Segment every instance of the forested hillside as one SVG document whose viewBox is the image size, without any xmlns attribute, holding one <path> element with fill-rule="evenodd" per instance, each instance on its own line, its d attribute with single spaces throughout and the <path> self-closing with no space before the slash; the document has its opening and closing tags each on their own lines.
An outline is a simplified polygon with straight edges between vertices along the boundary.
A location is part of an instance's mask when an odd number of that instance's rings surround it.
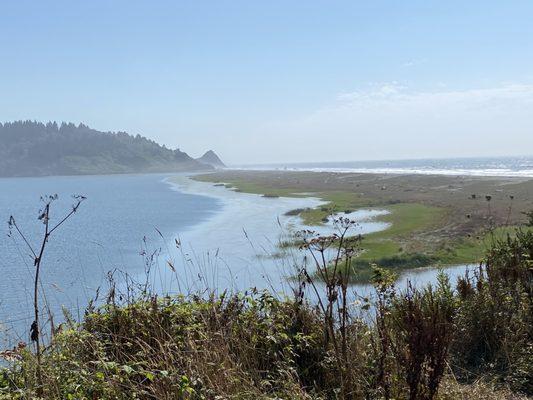
<svg viewBox="0 0 533 400">
<path fill-rule="evenodd" d="M 32 121 L 18 121 L 0 124 L 0 176 L 36 176 L 59 175 L 97 174 L 188 171 L 213 169 L 208 165 L 200 163 L 178 149 L 172 150 L 140 135 L 133 136 L 123 132 L 114 133 L 97 131 L 83 124 L 63 123 L 59 125 L 55 122 L 44 123 Z"/>
</svg>

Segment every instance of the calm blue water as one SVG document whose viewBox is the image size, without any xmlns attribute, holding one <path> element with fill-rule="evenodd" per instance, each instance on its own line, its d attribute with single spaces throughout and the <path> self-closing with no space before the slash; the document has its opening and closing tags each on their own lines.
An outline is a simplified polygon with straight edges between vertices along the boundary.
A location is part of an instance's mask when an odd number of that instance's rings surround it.
<svg viewBox="0 0 533 400">
<path fill-rule="evenodd" d="M 0 323 L 4 323 L 4 328 L 25 326 L 31 323 L 32 276 L 34 268 L 27 249 L 21 239 L 15 235 L 14 240 L 7 237 L 9 216 L 13 215 L 34 246 L 38 247 L 38 238 L 43 226 L 37 219 L 41 194 L 59 194 L 59 200 L 52 205 L 52 219 L 67 213 L 72 202 L 71 194 L 81 194 L 87 197 L 77 213 L 54 234 L 47 249 L 42 265 L 42 280 L 49 303 L 57 315 L 62 314 L 58 308 L 62 305 L 76 313 L 85 306 L 86 301 L 94 296 L 96 288 L 104 283 L 107 271 L 118 268 L 133 275 L 141 273 L 144 269 L 143 257 L 139 255 L 144 246 L 143 239 L 146 235 L 148 247 L 154 248 L 162 242 L 155 228 L 167 237 L 189 229 L 220 211 L 222 204 L 216 198 L 183 193 L 171 190 L 160 175 L 118 175 L 114 176 L 95 176 L 0 179 Z"/>
<path fill-rule="evenodd" d="M 9 216 L 13 215 L 33 246 L 38 247 L 43 225 L 37 219 L 41 195 L 58 194 L 60 199 L 52 205 L 52 223 L 70 211 L 72 193 L 88 197 L 77 213 L 55 232 L 47 248 L 41 270 L 42 289 L 56 322 L 62 319 L 62 308 L 67 310 L 78 320 L 89 300 L 94 298 L 97 288 L 102 287 L 102 297 L 108 289 L 106 278 L 108 271 L 120 270 L 139 281 L 145 280 L 146 256 L 141 255 L 160 251 L 151 268 L 150 282 L 156 290 L 166 293 L 184 293 L 211 290 L 262 288 L 291 293 L 289 276 L 293 276 L 295 265 L 300 265 L 305 254 L 297 249 L 281 252 L 278 243 L 288 233 L 305 228 L 298 217 L 284 215 L 290 209 L 320 206 L 322 201 L 312 198 L 266 198 L 256 195 L 236 192 L 212 184 L 193 181 L 184 176 L 173 177 L 172 186 L 164 175 L 117 175 L 113 176 L 91 176 L 0 179 L 0 348 L 19 340 L 26 340 L 32 319 L 33 261 L 23 241 L 16 235 L 12 238 L 7 237 Z M 373 220 L 380 210 L 360 210 L 350 217 L 359 221 L 356 234 L 385 229 L 388 225 Z M 436 270 L 425 270 L 411 273 L 406 276 L 422 285 L 435 280 Z M 358 285 L 353 288 L 360 295 L 368 296 L 372 291 L 371 285 Z M 464 272 L 464 267 L 447 269 L 453 278 Z M 326 235 L 334 227 L 310 227 Z M 49 326 L 44 320 L 43 333 Z M 179 239 L 180 246 L 175 245 L 174 238 Z M 406 283 L 403 276 L 399 288 Z"/>
</svg>

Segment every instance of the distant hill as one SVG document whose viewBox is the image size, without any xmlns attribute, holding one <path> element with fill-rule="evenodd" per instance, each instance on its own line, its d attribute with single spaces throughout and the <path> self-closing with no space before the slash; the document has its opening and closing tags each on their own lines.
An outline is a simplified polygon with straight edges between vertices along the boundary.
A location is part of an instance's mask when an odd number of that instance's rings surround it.
<svg viewBox="0 0 533 400">
<path fill-rule="evenodd" d="M 215 152 L 211 150 L 209 150 L 202 156 L 196 159 L 198 161 L 204 164 L 210 165 L 211 166 L 215 168 L 226 168 L 226 166 L 221 160 Z"/>
<path fill-rule="evenodd" d="M 44 123 L 31 121 L 18 121 L 0 124 L 0 176 L 37 176 L 60 175 L 99 174 L 161 172 L 198 171 L 214 169 L 211 165 L 197 161 L 178 149 L 172 150 L 140 135 L 133 136 L 123 132 L 100 132 L 82 124 L 64 123 L 59 125 L 55 122 Z"/>
</svg>

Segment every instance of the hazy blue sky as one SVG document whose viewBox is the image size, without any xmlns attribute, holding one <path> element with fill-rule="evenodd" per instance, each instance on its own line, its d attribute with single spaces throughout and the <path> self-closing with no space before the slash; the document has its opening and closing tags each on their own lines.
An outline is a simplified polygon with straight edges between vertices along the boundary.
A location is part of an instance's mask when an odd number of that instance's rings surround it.
<svg viewBox="0 0 533 400">
<path fill-rule="evenodd" d="M 123 130 L 148 136 L 169 146 L 181 148 L 194 156 L 211 147 L 230 163 L 372 159 L 525 154 L 533 154 L 533 1 L 247 1 L 119 1 L 115 0 L 67 1 L 1 1 L 0 5 L 0 120 L 28 119 L 82 122 L 101 130 Z"/>
</svg>

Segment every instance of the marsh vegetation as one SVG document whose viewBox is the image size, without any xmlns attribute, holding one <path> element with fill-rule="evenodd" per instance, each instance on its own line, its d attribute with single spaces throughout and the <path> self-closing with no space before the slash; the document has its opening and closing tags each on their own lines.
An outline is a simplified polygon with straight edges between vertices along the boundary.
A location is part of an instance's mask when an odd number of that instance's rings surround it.
<svg viewBox="0 0 533 400">
<path fill-rule="evenodd" d="M 526 178 L 498 178 L 455 176 L 424 176 L 346 173 L 271 171 L 223 171 L 215 173 L 197 176 L 193 179 L 211 182 L 224 182 L 227 187 L 250 193 L 298 197 L 311 196 L 321 198 L 327 203 L 319 207 L 294 211 L 305 224 L 312 226 L 321 225 L 333 214 L 359 209 L 383 209 L 390 212 L 375 219 L 390 224 L 389 228 L 364 235 L 360 245 L 362 251 L 357 255 L 358 271 L 352 278 L 358 281 L 369 281 L 372 274 L 371 264 L 376 263 L 399 273 L 412 268 L 479 263 L 496 238 L 500 239 L 514 233 L 517 227 L 527 225 L 528 213 L 533 207 L 529 194 L 533 187 L 533 181 Z"/>
</svg>

